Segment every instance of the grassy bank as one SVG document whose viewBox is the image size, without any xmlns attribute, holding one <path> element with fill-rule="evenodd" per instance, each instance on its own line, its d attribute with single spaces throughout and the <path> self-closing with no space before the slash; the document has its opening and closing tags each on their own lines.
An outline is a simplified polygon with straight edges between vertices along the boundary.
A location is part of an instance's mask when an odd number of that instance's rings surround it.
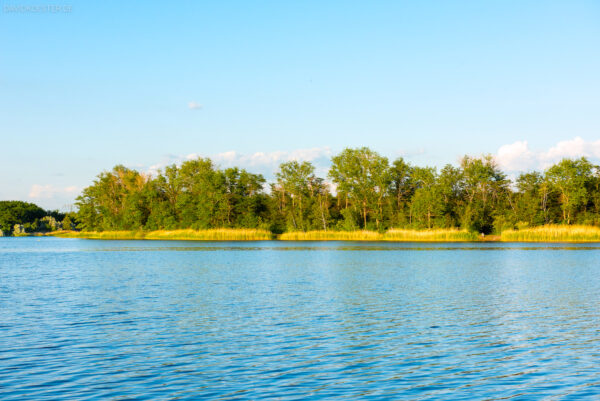
<svg viewBox="0 0 600 401">
<path fill-rule="evenodd" d="M 277 239 L 291 241 L 304 241 L 308 240 L 317 241 L 386 241 L 409 242 L 445 242 L 474 241 L 478 240 L 478 235 L 465 230 L 453 229 L 415 230 L 393 229 L 384 233 L 380 233 L 372 231 L 319 231 L 297 232 L 290 232 L 281 234 Z"/>
<path fill-rule="evenodd" d="M 104 231 L 100 232 L 72 231 L 60 231 L 49 234 L 56 237 L 116 240 L 141 239 L 156 240 L 193 240 L 216 241 L 243 241 L 266 240 L 272 239 L 272 235 L 269 231 L 254 229 L 220 229 L 200 230 L 185 229 L 181 230 L 134 231 Z"/>
<path fill-rule="evenodd" d="M 324 231 L 290 232 L 279 235 L 277 239 L 287 241 L 368 241 L 429 242 L 440 241 L 438 242 L 475 241 L 479 238 L 476 233 L 471 233 L 464 230 L 452 229 L 418 230 L 406 230 L 394 229 L 384 233 L 372 231 Z M 115 240 L 146 239 L 151 240 L 201 240 L 210 241 L 269 240 L 274 239 L 273 233 L 265 230 L 249 229 L 222 229 L 200 230 L 184 229 L 186 230 L 128 231 L 104 231 L 100 232 L 80 231 L 58 231 L 47 234 L 53 236 L 67 238 L 77 238 Z"/>
<path fill-rule="evenodd" d="M 427 242 L 455 242 L 476 241 L 480 238 L 477 233 L 458 229 L 442 229 L 420 230 L 391 229 L 383 235 L 383 240 L 388 241 L 407 241 L 416 242 L 420 241 Z"/>
<path fill-rule="evenodd" d="M 382 234 L 372 231 L 366 231 L 318 231 L 296 232 L 287 232 L 278 236 L 278 240 L 291 241 L 378 241 L 382 240 Z"/>
<path fill-rule="evenodd" d="M 548 225 L 544 226 L 518 230 L 506 230 L 501 233 L 501 241 L 545 242 L 600 242 L 600 228 L 591 226 L 580 226 L 574 225 L 570 226 L 564 225 Z"/>
<path fill-rule="evenodd" d="M 372 231 L 324 231 L 290 232 L 280 234 L 276 239 L 287 241 L 374 241 L 407 242 L 464 242 L 468 241 L 541 242 L 600 242 L 600 228 L 591 226 L 549 225 L 519 230 L 504 230 L 500 236 L 492 236 L 480 237 L 477 233 L 458 229 L 438 229 L 424 230 L 392 229 L 384 233 Z M 182 230 L 131 231 L 109 231 L 97 232 L 75 231 L 58 231 L 47 234 L 55 237 L 118 240 L 139 239 L 160 240 L 248 241 L 267 240 L 275 239 L 273 234 L 267 230 L 249 229 L 220 229 L 200 230 L 184 229 Z M 39 233 L 25 235 L 44 235 Z"/>
</svg>

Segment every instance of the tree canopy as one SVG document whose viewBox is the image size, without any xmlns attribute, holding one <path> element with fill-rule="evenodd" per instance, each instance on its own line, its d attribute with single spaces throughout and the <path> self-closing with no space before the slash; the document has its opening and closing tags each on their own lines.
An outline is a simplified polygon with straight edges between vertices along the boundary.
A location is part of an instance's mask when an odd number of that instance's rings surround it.
<svg viewBox="0 0 600 401">
<path fill-rule="evenodd" d="M 15 226 L 23 226 L 22 230 L 26 233 L 38 231 L 52 231 L 58 227 L 57 222 L 65 217 L 65 214 L 54 211 L 47 211 L 32 203 L 20 201 L 0 201 L 0 229 L 3 235 L 11 235 L 15 230 Z M 16 233 L 21 233 L 21 227 L 17 227 Z"/>
<path fill-rule="evenodd" d="M 120 166 L 101 174 L 77 199 L 77 228 L 89 230 L 144 230 L 190 228 L 263 228 L 278 232 L 288 231 L 369 229 L 382 231 L 391 228 L 440 228 L 459 227 L 484 233 L 500 232 L 504 229 L 553 223 L 600 225 L 600 169 L 585 158 L 563 160 L 542 172 L 532 171 L 523 173 L 511 180 L 499 168 L 491 156 L 473 157 L 465 156 L 458 166 L 446 165 L 442 169 L 414 166 L 401 158 L 392 161 L 368 148 L 347 148 L 334 156 L 326 178 L 316 176 L 316 168 L 308 161 L 290 161 L 281 164 L 272 183 L 267 187 L 265 177 L 239 168 L 220 169 L 209 158 L 201 158 L 170 166 L 153 176 Z"/>
</svg>

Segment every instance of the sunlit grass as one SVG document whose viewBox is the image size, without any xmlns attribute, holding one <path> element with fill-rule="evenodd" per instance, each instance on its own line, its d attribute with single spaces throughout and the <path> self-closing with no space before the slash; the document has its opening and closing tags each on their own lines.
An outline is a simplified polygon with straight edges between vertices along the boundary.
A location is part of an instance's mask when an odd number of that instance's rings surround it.
<svg viewBox="0 0 600 401">
<path fill-rule="evenodd" d="M 475 241 L 479 238 L 476 233 L 472 233 L 465 230 L 450 229 L 417 230 L 401 229 L 391 229 L 385 233 L 381 233 L 373 231 L 319 231 L 297 232 L 290 232 L 282 234 L 277 238 L 281 240 L 296 241 L 379 241 L 418 242 L 426 242 L 445 241 L 449 242 L 464 241 Z"/>
<path fill-rule="evenodd" d="M 279 235 L 276 239 L 288 241 L 370 241 L 425 242 L 447 242 L 476 241 L 489 238 L 482 238 L 476 233 L 458 229 L 437 229 L 425 230 L 391 229 L 384 233 L 372 231 L 323 231 L 289 232 Z M 269 240 L 274 238 L 273 234 L 267 230 L 251 229 L 215 229 L 203 230 L 184 229 L 180 230 L 132 231 L 106 231 L 96 232 L 74 231 L 57 231 L 47 234 L 59 237 L 115 240 L 120 239 L 182 240 L 227 241 L 242 241 Z M 600 228 L 591 226 L 563 225 L 547 225 L 543 226 L 516 230 L 506 230 L 501 233 L 500 240 L 505 241 L 544 242 L 600 242 Z"/>
<path fill-rule="evenodd" d="M 188 230 L 161 230 L 148 232 L 145 237 L 147 239 L 178 239 L 201 240 L 234 240 L 238 241 L 245 240 L 268 240 L 272 239 L 271 231 L 255 229 L 220 229 L 198 230 L 186 229 Z"/>
<path fill-rule="evenodd" d="M 592 226 L 574 225 L 547 225 L 543 226 L 516 230 L 506 230 L 501 233 L 501 241 L 507 241 L 546 242 L 600 242 L 600 228 Z"/>
<path fill-rule="evenodd" d="M 452 229 L 440 229 L 418 230 L 396 229 L 390 229 L 383 236 L 383 240 L 390 241 L 406 241 L 417 242 L 421 241 L 426 242 L 450 242 L 471 241 L 475 241 L 479 239 L 477 233 L 466 231 L 468 230 Z"/>
<path fill-rule="evenodd" d="M 295 232 L 287 232 L 280 235 L 277 239 L 289 241 L 369 241 L 378 241 L 382 240 L 382 234 L 372 231 L 321 231 L 311 231 L 303 232 L 299 231 Z"/>
<path fill-rule="evenodd" d="M 113 239 L 144 239 L 145 232 L 139 231 L 70 231 L 66 231 L 57 231 L 47 234 L 53 236 L 69 238 L 105 239 L 108 240 Z"/>
<path fill-rule="evenodd" d="M 140 239 L 163 240 L 192 240 L 215 241 L 239 241 L 268 240 L 272 239 L 272 235 L 269 231 L 256 229 L 215 229 L 203 230 L 184 229 L 180 230 L 133 231 L 103 231 L 99 232 L 81 231 L 59 231 L 49 234 L 60 237 L 73 238 L 99 239 L 114 240 Z"/>
</svg>

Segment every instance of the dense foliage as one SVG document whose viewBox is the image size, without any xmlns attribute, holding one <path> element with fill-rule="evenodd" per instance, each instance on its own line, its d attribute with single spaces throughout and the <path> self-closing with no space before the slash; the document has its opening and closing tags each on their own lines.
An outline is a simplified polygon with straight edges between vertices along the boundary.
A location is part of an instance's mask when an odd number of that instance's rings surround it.
<svg viewBox="0 0 600 401">
<path fill-rule="evenodd" d="M 447 165 L 439 171 L 435 168 L 412 166 L 401 158 L 390 163 L 388 159 L 367 148 L 346 149 L 333 157 L 327 183 L 324 177 L 317 177 L 312 163 L 292 161 L 281 164 L 268 192 L 264 177 L 238 168 L 218 169 L 210 159 L 201 158 L 170 166 L 153 176 L 120 166 L 99 175 L 92 185 L 86 188 L 77 200 L 79 227 L 86 230 L 133 230 L 235 228 L 263 228 L 278 233 L 288 231 L 371 229 L 381 231 L 393 228 L 441 228 L 458 227 L 484 233 L 500 232 L 505 229 L 556 223 L 600 225 L 600 169 L 584 158 L 575 160 L 565 159 L 543 172 L 522 173 L 513 182 L 499 169 L 491 156 L 476 158 L 465 156 L 458 167 Z"/>
<path fill-rule="evenodd" d="M 52 231 L 62 227 L 61 221 L 66 221 L 70 229 L 72 224 L 75 224 L 75 216 L 69 216 L 63 213 L 56 211 L 47 211 L 34 204 L 20 201 L 0 201 L 0 228 L 2 235 L 23 234 L 34 232 Z"/>
</svg>

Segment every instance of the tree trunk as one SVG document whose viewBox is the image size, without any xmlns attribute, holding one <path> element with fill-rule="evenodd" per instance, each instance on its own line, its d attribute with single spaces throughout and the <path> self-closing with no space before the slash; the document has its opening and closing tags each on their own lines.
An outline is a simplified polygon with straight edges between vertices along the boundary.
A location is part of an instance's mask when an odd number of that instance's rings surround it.
<svg viewBox="0 0 600 401">
<path fill-rule="evenodd" d="M 294 229 L 297 230 L 297 225 L 295 217 L 295 205 L 294 198 L 292 198 L 292 208 L 291 212 L 293 224 L 294 225 Z"/>
</svg>

